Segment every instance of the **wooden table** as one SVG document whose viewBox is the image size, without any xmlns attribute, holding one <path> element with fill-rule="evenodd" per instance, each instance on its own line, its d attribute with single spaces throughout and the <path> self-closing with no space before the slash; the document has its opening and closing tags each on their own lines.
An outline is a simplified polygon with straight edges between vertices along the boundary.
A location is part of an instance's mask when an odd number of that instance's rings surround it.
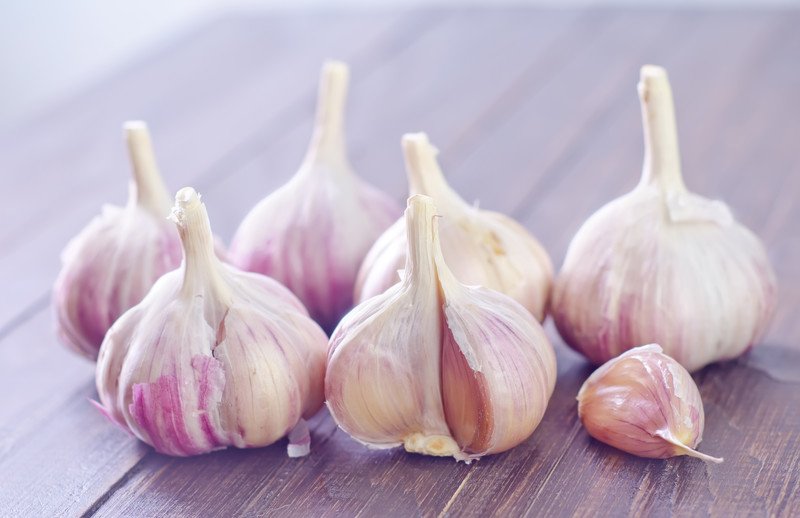
<svg viewBox="0 0 800 518">
<path fill-rule="evenodd" d="M 594 515 L 800 515 L 800 344 L 800 205 L 800 12 L 496 11 L 436 11 L 404 13 L 251 15 L 222 18 L 182 37 L 0 137 L 0 241 L 2 301 L 0 305 L 0 515 L 197 516 L 264 515 Z M 547 327 L 558 352 L 559 380 L 545 419 L 531 438 L 515 450 L 468 465 L 396 451 L 369 451 L 340 432 L 324 410 L 312 421 L 313 454 L 303 459 L 287 459 L 284 442 L 258 450 L 231 450 L 188 459 L 163 457 L 109 424 L 87 401 L 95 397 L 93 365 L 67 352 L 55 339 L 48 296 L 63 246 L 105 202 L 123 203 L 129 171 L 119 128 L 124 119 L 139 118 L 149 121 L 163 171 L 172 190 L 190 184 L 203 192 L 216 232 L 227 239 L 250 206 L 288 178 L 299 163 L 309 137 L 318 68 L 325 57 L 343 58 L 353 66 L 348 122 L 352 160 L 361 174 L 402 200 L 407 192 L 398 138 L 403 132 L 425 130 L 440 149 L 443 167 L 462 196 L 514 216 L 538 236 L 559 265 L 571 236 L 591 212 L 636 185 L 641 165 L 642 143 L 636 85 L 639 65 L 650 62 L 669 68 L 676 98 L 686 181 L 692 190 L 727 200 L 740 220 L 764 238 L 780 280 L 780 310 L 764 343 L 742 359 L 706 368 L 696 375 L 707 411 L 703 452 L 726 457 L 723 465 L 708 465 L 695 459 L 643 460 L 590 440 L 577 419 L 575 394 L 591 368 Z"/>
</svg>

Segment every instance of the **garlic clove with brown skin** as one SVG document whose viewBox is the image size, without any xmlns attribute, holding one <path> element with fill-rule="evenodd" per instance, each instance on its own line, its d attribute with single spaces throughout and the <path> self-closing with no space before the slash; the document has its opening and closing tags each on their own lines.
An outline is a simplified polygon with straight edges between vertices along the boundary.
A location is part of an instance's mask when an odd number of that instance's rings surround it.
<svg viewBox="0 0 800 518">
<path fill-rule="evenodd" d="M 343 319 L 331 337 L 325 385 L 328 408 L 338 424 L 354 438 L 373 447 L 404 446 L 407 451 L 468 461 L 512 448 L 529 437 L 540 422 L 554 388 L 556 376 L 554 352 L 542 328 L 530 312 L 508 296 L 480 287 L 469 287 L 459 283 L 448 268 L 440 248 L 435 208 L 430 197 L 415 195 L 409 198 L 406 220 L 408 250 L 403 281 L 357 306 Z"/>
<path fill-rule="evenodd" d="M 173 224 L 166 219 L 170 208 L 170 200 L 157 167 L 148 130 L 144 122 L 132 121 L 123 125 L 133 171 L 133 180 L 130 185 L 128 204 L 124 207 L 108 206 L 72 239 L 62 254 L 62 267 L 53 289 L 53 301 L 59 338 L 67 347 L 94 361 L 106 332 L 121 314 L 140 301 L 161 275 L 176 268 L 181 262 L 180 240 Z"/>
<path fill-rule="evenodd" d="M 586 221 L 570 244 L 555 285 L 551 312 L 560 334 L 569 345 L 595 363 L 600 364 L 639 344 L 655 342 L 691 372 L 717 361 L 738 357 L 759 341 L 774 314 L 776 299 L 776 279 L 763 245 L 753 233 L 735 221 L 729 209 L 722 202 L 709 200 L 686 190 L 681 174 L 673 101 L 667 74 L 662 68 L 649 65 L 642 68 L 639 89 L 645 133 L 645 157 L 641 182 L 633 191 L 605 205 Z"/>
<path fill-rule="evenodd" d="M 577 396 L 579 416 L 588 433 L 595 439 L 632 454 L 649 458 L 664 458 L 686 455 L 717 463 L 724 460 L 695 451 L 702 438 L 704 426 L 704 410 L 699 391 L 689 373 L 677 362 L 663 353 L 659 345 L 651 344 L 631 349 L 601 366 L 584 383 Z"/>
<path fill-rule="evenodd" d="M 297 174 L 288 182 L 257 204 L 242 221 L 231 244 L 230 260 L 240 268 L 268 275 L 283 283 L 301 299 L 314 319 L 328 332 L 353 305 L 353 287 L 359 266 L 370 247 L 378 237 L 402 212 L 393 200 L 356 176 L 347 158 L 343 127 L 349 68 L 342 62 L 327 62 L 323 68 L 318 101 L 316 126 L 308 152 Z"/>
<path fill-rule="evenodd" d="M 292 293 L 273 279 L 257 274 L 244 272 L 222 262 L 214 255 L 214 247 L 206 210 L 193 188 L 179 190 L 172 216 L 179 230 L 184 252 L 182 267 L 161 277 L 141 303 L 122 315 L 109 331 L 100 351 L 97 369 L 97 388 L 103 410 L 109 417 L 164 454 L 180 456 L 195 455 L 231 446 L 242 448 L 266 446 L 289 434 L 289 456 L 307 455 L 310 441 L 304 420 L 318 411 L 322 404 L 327 337 Z"/>
<path fill-rule="evenodd" d="M 404 135 L 402 141 L 411 194 L 422 194 L 432 197 L 443 218 L 439 230 L 444 257 L 458 280 L 469 285 L 481 285 L 508 295 L 528 309 L 540 322 L 544 319 L 552 285 L 553 266 L 545 250 L 526 229 L 509 217 L 498 213 L 479 209 L 466 203 L 446 182 L 436 158 L 437 152 L 424 133 Z M 399 281 L 398 272 L 404 268 L 406 253 L 405 218 L 401 218 L 379 238 L 363 262 L 356 282 L 355 297 L 357 301 L 363 301 L 384 291 Z"/>
</svg>

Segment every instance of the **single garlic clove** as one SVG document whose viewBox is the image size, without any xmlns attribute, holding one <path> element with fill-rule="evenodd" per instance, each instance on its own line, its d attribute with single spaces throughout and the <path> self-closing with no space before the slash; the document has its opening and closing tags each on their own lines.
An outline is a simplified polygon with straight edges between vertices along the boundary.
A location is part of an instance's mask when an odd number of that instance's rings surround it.
<svg viewBox="0 0 800 518">
<path fill-rule="evenodd" d="M 726 205 L 686 191 L 681 174 L 672 96 L 665 70 L 649 65 L 642 68 L 639 86 L 645 134 L 645 158 L 641 182 L 632 192 L 607 204 L 590 217 L 573 238 L 555 285 L 551 311 L 560 334 L 568 344 L 595 363 L 602 363 L 639 344 L 655 342 L 691 372 L 710 363 L 737 357 L 760 340 L 774 313 L 776 298 L 776 280 L 763 245 L 754 234 L 734 220 Z"/>
<path fill-rule="evenodd" d="M 437 150 L 432 146 L 424 133 L 405 135 L 402 140 L 411 194 L 422 194 L 432 197 L 443 217 L 439 230 L 443 254 L 458 280 L 468 285 L 479 285 L 508 295 L 527 308 L 540 322 L 544 319 L 552 284 L 553 270 L 549 256 L 539 243 L 517 222 L 499 213 L 479 209 L 466 203 L 446 182 L 436 159 Z M 355 297 L 358 302 L 383 292 L 399 280 L 397 272 L 404 267 L 406 252 L 405 220 L 401 218 L 380 237 L 365 259 L 356 282 Z"/>
<path fill-rule="evenodd" d="M 289 456 L 306 454 L 311 440 L 303 419 L 311 416 L 323 405 L 323 381 L 328 338 L 310 318 L 300 302 L 284 286 L 264 276 L 241 271 L 220 261 L 216 256 L 206 210 L 193 188 L 179 190 L 171 217 L 176 222 L 185 253 L 181 268 L 161 276 L 143 301 L 122 315 L 108 332 L 98 358 L 97 387 L 104 413 L 162 453 L 180 456 L 199 454 L 229 446 L 244 448 L 268 445 L 288 434 L 290 438 Z"/>
<path fill-rule="evenodd" d="M 133 175 L 128 203 L 125 207 L 106 206 L 101 214 L 72 239 L 62 254 L 62 268 L 53 288 L 53 300 L 59 337 L 66 346 L 90 359 L 95 359 L 106 332 L 121 314 L 140 301 L 159 277 L 179 265 L 181 258 L 180 241 L 173 225 L 166 219 L 170 205 L 169 198 L 158 171 L 147 126 L 141 122 L 128 122 L 123 126 L 133 167 Z"/>
<path fill-rule="evenodd" d="M 408 250 L 403 279 L 385 292 L 363 302 L 346 315 L 332 335 L 325 383 L 328 406 L 336 422 L 354 438 L 376 448 L 403 445 L 407 451 L 455 458 L 469 462 L 484 455 L 506 451 L 526 439 L 539 424 L 554 387 L 556 374 L 554 353 L 539 323 L 524 307 L 506 295 L 483 288 L 462 286 L 448 269 L 440 248 L 433 203 L 429 196 L 415 195 L 409 199 L 406 220 Z"/>
<path fill-rule="evenodd" d="M 308 308 L 312 316 L 326 331 L 330 331 L 353 304 L 353 288 L 358 268 L 370 247 L 378 237 L 396 218 L 401 211 L 394 201 L 356 176 L 347 158 L 343 130 L 343 115 L 348 79 L 348 68 L 343 62 L 327 62 L 323 68 L 320 86 L 316 126 L 311 145 L 298 173 L 286 184 L 258 203 L 243 220 L 234 237 L 230 253 L 231 261 L 240 268 L 268 275 L 280 281 L 296 294 Z"/>
<path fill-rule="evenodd" d="M 588 433 L 595 439 L 632 454 L 650 458 L 663 458 L 686 455 L 717 463 L 724 461 L 694 450 L 701 441 L 704 427 L 704 409 L 698 389 L 690 375 L 679 363 L 663 353 L 659 345 L 651 344 L 634 348 L 609 361 L 596 370 L 584 383 L 577 396 L 579 416 Z"/>
</svg>

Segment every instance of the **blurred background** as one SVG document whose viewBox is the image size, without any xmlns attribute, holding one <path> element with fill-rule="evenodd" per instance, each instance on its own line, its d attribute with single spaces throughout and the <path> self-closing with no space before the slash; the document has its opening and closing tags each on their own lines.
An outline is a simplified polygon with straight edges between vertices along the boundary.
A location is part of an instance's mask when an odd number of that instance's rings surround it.
<svg viewBox="0 0 800 518">
<path fill-rule="evenodd" d="M 721 9 L 776 8 L 800 5 L 800 0 L 488 0 L 172 0 L 138 0 L 134 2 L 99 0 L 72 0 L 64 3 L 41 0 L 4 0 L 0 5 L 0 69 L 2 73 L 0 103 L 0 130 L 21 119 L 29 117 L 110 74 L 195 26 L 220 16 L 245 11 L 279 10 L 310 11 L 391 9 L 395 10 L 446 7 L 467 7 L 473 9 L 522 6 L 570 9 L 585 7 L 604 8 L 620 7 L 649 9 L 688 8 L 717 10 Z"/>
</svg>

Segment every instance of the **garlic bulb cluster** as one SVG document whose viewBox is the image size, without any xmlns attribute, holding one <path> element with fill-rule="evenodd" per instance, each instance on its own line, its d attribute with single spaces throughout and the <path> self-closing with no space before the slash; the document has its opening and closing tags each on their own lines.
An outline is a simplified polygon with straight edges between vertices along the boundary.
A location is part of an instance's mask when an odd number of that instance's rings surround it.
<svg viewBox="0 0 800 518">
<path fill-rule="evenodd" d="M 767 328 L 775 307 L 776 280 L 763 245 L 755 235 L 735 221 L 726 205 L 690 193 L 682 181 L 672 94 L 665 70 L 649 65 L 642 68 L 639 87 L 645 134 L 645 157 L 641 182 L 632 192 L 607 204 L 588 219 L 572 240 L 555 286 L 551 311 L 560 334 L 568 344 L 594 362 L 599 364 L 639 344 L 658 342 L 668 354 L 692 372 L 712 362 L 738 357 L 758 341 Z"/>
<path fill-rule="evenodd" d="M 312 316 L 326 331 L 330 331 L 353 305 L 353 288 L 359 266 L 370 247 L 378 237 L 400 215 L 400 209 L 394 201 L 356 176 L 347 159 L 343 131 L 343 115 L 348 79 L 348 69 L 344 63 L 330 62 L 324 65 L 320 86 L 316 127 L 309 150 L 298 172 L 290 181 L 257 204 L 241 223 L 231 244 L 230 259 L 237 267 L 271 276 L 284 284 L 300 298 Z"/>
<path fill-rule="evenodd" d="M 173 224 L 167 220 L 171 204 L 157 167 L 147 127 L 141 122 L 127 122 L 124 127 L 133 168 L 133 180 L 130 185 L 128 204 L 124 207 L 105 206 L 101 215 L 94 218 L 68 245 L 62 254 L 62 268 L 54 286 L 53 299 L 59 336 L 64 344 L 86 357 L 94 360 L 107 331 L 119 316 L 142 299 L 157 279 L 163 274 L 179 266 L 181 259 L 180 241 Z"/>
<path fill-rule="evenodd" d="M 698 389 L 690 375 L 679 363 L 663 353 L 660 345 L 650 344 L 631 349 L 601 366 L 585 381 L 578 394 L 578 412 L 583 425 L 591 436 L 600 441 L 632 454 L 650 458 L 663 458 L 686 455 L 717 463 L 723 460 L 695 451 L 702 438 L 704 426 L 704 409 Z"/>
<path fill-rule="evenodd" d="M 426 134 L 405 134 L 402 141 L 411 194 L 420 194 L 432 197 L 443 218 L 439 230 L 444 258 L 458 280 L 465 284 L 482 286 L 508 295 L 528 309 L 540 322 L 544 319 L 552 284 L 553 268 L 549 257 L 541 245 L 517 222 L 499 213 L 482 210 L 468 204 L 448 186 L 436 159 L 437 150 L 430 144 Z M 356 282 L 355 297 L 358 302 L 384 292 L 399 281 L 398 271 L 404 267 L 407 249 L 405 219 L 401 218 L 379 238 L 365 259 Z"/>
<path fill-rule="evenodd" d="M 403 445 L 407 451 L 454 458 L 467 461 L 510 449 L 525 440 L 539 424 L 554 388 L 556 373 L 555 354 L 541 326 L 525 308 L 506 295 L 480 287 L 469 287 L 458 282 L 447 266 L 440 247 L 433 200 L 417 194 L 409 199 L 406 214 L 408 252 L 402 282 L 357 306 L 345 316 L 331 337 L 325 386 L 328 407 L 339 426 L 356 439 L 372 447 L 385 448 Z"/>
<path fill-rule="evenodd" d="M 274 280 L 258 274 L 244 272 L 221 262 L 216 258 L 206 210 L 193 188 L 179 190 L 172 214 L 183 245 L 184 259 L 180 268 L 161 277 L 140 304 L 127 311 L 110 329 L 100 351 L 97 369 L 97 388 L 104 411 L 114 420 L 162 453 L 179 456 L 199 454 L 230 446 L 242 448 L 268 445 L 289 433 L 289 455 L 295 456 L 307 454 L 310 442 L 304 419 L 314 414 L 323 404 L 323 380 L 328 339 L 294 295 Z"/>
</svg>

